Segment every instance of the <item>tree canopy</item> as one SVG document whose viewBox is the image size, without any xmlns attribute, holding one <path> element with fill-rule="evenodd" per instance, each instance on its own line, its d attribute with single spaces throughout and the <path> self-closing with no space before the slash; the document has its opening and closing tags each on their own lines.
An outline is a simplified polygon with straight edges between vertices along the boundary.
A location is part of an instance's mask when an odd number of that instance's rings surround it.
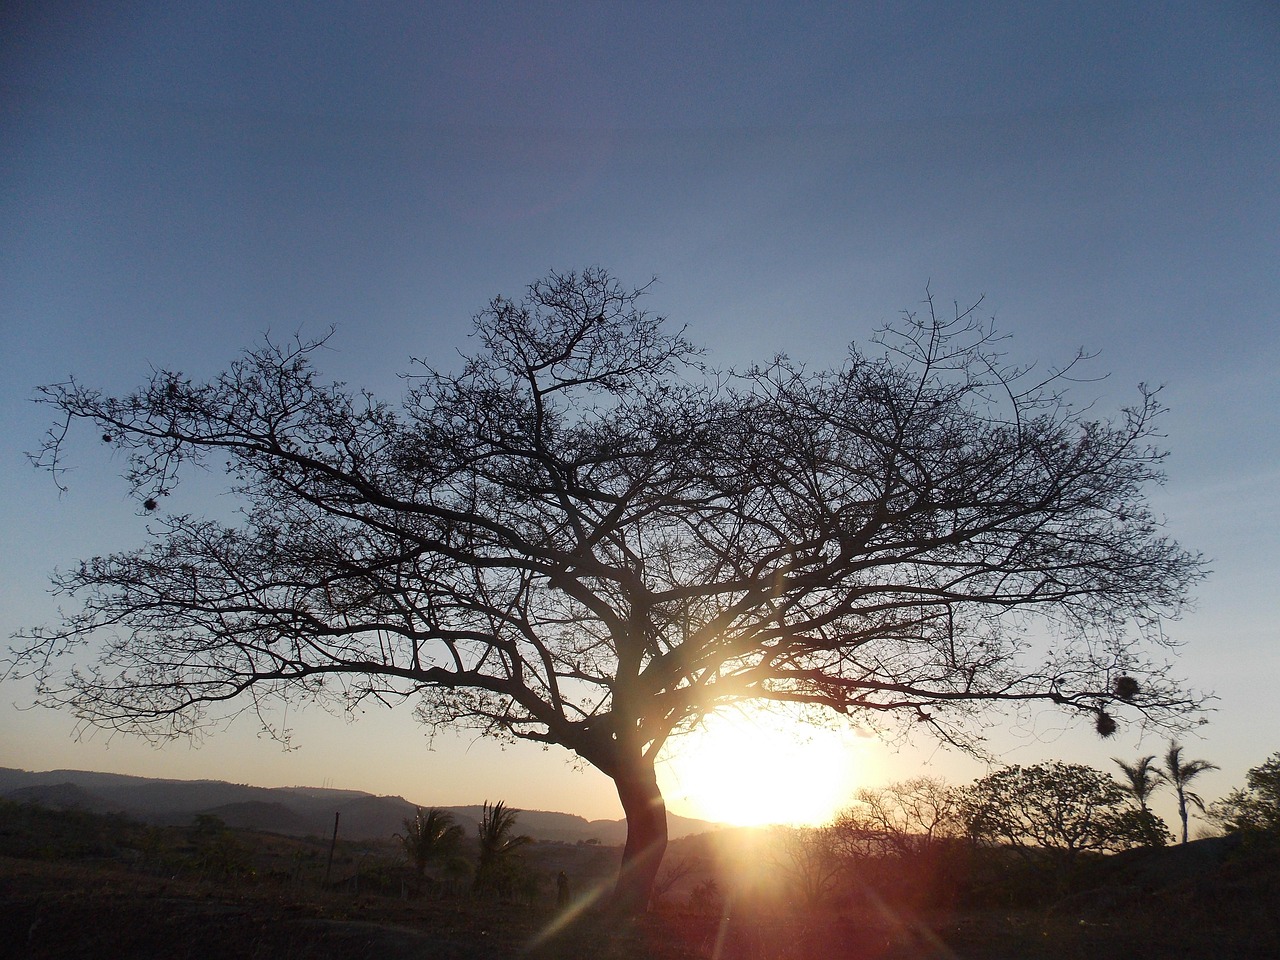
<svg viewBox="0 0 1280 960">
<path fill-rule="evenodd" d="M 643 905 L 666 843 L 665 811 L 652 766 L 665 741 L 723 705 L 750 700 L 819 706 L 870 724 L 895 716 L 956 744 L 975 742 L 974 715 L 993 704 L 1051 703 L 1089 717 L 1107 734 L 1121 715 L 1174 724 L 1199 705 L 1170 675 L 1162 622 L 1176 616 L 1201 570 L 1199 558 L 1164 535 L 1146 494 L 1162 477 L 1157 392 L 1140 386 L 1134 404 L 1105 419 L 1066 395 L 1080 357 L 1044 372 L 1008 361 L 1003 340 L 972 308 L 941 314 L 930 299 L 830 369 L 813 369 L 784 357 L 738 372 L 711 370 L 683 331 L 639 308 L 642 294 L 597 268 L 537 280 L 519 302 L 498 296 L 474 319 L 478 347 L 453 371 L 416 363 L 399 406 L 321 379 L 312 363 L 322 342 L 264 343 L 206 383 L 163 369 L 135 392 L 113 397 L 73 379 L 40 390 L 59 418 L 35 461 L 62 483 L 67 429 L 85 420 L 128 462 L 123 474 L 149 523 L 145 546 L 84 562 L 54 576 L 55 592 L 76 599 L 61 624 L 20 635 L 9 670 L 36 676 L 42 703 L 69 708 L 88 723 L 155 736 L 191 734 L 247 708 L 281 736 L 271 707 L 302 700 L 411 701 L 424 722 L 564 746 L 615 780 L 630 829 L 618 896 Z M 243 514 L 232 524 L 181 511 L 180 477 L 195 464 L 223 471 Z"/>
<path fill-rule="evenodd" d="M 1247 787 L 1234 789 L 1229 795 L 1213 805 L 1210 811 L 1211 818 L 1229 832 L 1239 832 L 1251 835 L 1269 835 L 1272 840 L 1280 840 L 1280 752 L 1276 752 L 1259 765 L 1247 771 Z"/>
<path fill-rule="evenodd" d="M 967 791 L 965 804 L 970 833 L 978 839 L 1008 845 L 1020 851 L 1051 850 L 1063 856 L 1068 864 L 1082 853 L 1112 851 L 1167 840 L 1167 833 L 1149 810 L 1131 808 L 1126 802 L 1126 792 L 1112 777 L 1085 765 L 1055 762 L 1026 767 L 1014 766 L 999 770 L 978 780 Z"/>
</svg>

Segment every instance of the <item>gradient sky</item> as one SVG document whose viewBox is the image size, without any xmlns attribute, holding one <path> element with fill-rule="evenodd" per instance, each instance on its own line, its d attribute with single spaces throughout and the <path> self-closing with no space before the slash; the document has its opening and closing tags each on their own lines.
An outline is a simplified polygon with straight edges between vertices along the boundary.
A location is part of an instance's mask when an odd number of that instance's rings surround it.
<svg viewBox="0 0 1280 960">
<path fill-rule="evenodd" d="M 58 564 L 140 543 L 143 527 L 110 460 L 87 434 L 75 443 L 68 495 L 24 460 L 50 424 L 32 389 L 71 375 L 112 390 L 128 389 L 158 366 L 209 376 L 262 336 L 338 330 L 321 360 L 323 373 L 396 399 L 412 355 L 446 366 L 466 342 L 471 316 L 498 292 L 513 296 L 546 272 L 601 264 L 629 283 L 658 278 L 646 306 L 679 322 L 723 366 L 780 353 L 823 364 L 932 291 L 941 302 L 977 300 L 1013 338 L 1014 356 L 1048 365 L 1086 346 L 1106 379 L 1077 393 L 1110 411 L 1135 399 L 1138 381 L 1166 385 L 1169 484 L 1154 493 L 1172 535 L 1212 560 L 1197 610 L 1168 630 L 1186 643 L 1179 669 L 1221 699 L 1187 753 L 1222 765 L 1199 781 L 1204 796 L 1220 796 L 1280 745 L 1280 576 L 1280 387 L 1280 13 L 1274 3 L 424 3 L 63 3 L 7 2 L 0 25 L 0 634 L 55 618 L 46 576 Z M 271 784 L 332 784 L 441 804 L 503 798 L 516 805 L 616 818 L 621 810 L 605 777 L 569 766 L 567 752 L 438 737 L 431 753 L 406 710 L 347 722 L 320 714 L 291 717 L 301 748 L 287 755 L 244 722 L 195 749 L 98 736 L 74 742 L 70 717 L 18 709 L 30 692 L 12 681 L 0 686 L 0 766 L 66 767 Z M 1008 763 L 1060 758 L 1109 768 L 1111 756 L 1159 752 L 1163 741 L 1126 729 L 1106 743 L 1049 715 L 993 733 L 992 745 Z M 888 746 L 860 746 L 869 782 L 932 773 L 963 782 L 982 768 L 928 745 Z M 213 478 L 181 488 L 182 509 L 227 510 Z"/>
</svg>

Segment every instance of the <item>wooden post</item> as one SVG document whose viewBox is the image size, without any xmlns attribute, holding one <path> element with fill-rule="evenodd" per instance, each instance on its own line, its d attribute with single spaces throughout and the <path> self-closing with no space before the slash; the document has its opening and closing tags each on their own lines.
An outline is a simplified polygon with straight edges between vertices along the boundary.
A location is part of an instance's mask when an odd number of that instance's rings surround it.
<svg viewBox="0 0 1280 960">
<path fill-rule="evenodd" d="M 324 883 L 324 887 L 328 888 L 330 882 L 330 878 L 339 826 L 340 812 L 335 812 L 335 817 L 333 833 L 329 854 Z"/>
</svg>

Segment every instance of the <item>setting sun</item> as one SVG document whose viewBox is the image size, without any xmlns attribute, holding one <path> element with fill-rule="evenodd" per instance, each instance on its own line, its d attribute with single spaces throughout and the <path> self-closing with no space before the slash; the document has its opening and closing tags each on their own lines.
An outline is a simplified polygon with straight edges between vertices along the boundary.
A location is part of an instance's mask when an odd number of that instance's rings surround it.
<svg viewBox="0 0 1280 960">
<path fill-rule="evenodd" d="M 857 788 L 866 782 L 864 738 L 849 728 L 816 727 L 776 711 L 740 710 L 712 716 L 694 732 L 669 742 L 659 762 L 658 776 L 670 809 L 680 815 L 739 825 L 790 824 L 821 824 L 850 802 Z"/>
</svg>

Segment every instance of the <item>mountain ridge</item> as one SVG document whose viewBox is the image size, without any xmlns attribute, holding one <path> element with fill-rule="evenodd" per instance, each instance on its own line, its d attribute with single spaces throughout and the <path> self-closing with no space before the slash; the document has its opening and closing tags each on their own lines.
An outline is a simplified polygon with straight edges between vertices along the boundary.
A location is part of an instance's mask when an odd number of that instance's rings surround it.
<svg viewBox="0 0 1280 960">
<path fill-rule="evenodd" d="M 336 814 L 339 835 L 350 840 L 386 839 L 404 830 L 404 822 L 420 806 L 398 796 L 380 796 L 357 790 L 305 786 L 265 787 L 210 779 L 184 780 L 64 769 L 35 772 L 0 766 L 0 797 L 21 802 L 34 802 L 61 809 L 83 809 L 99 813 L 117 813 L 156 824 L 184 824 L 198 815 L 219 816 L 228 826 L 298 836 L 327 836 L 334 830 Z M 520 808 L 518 831 L 544 842 L 597 842 L 608 847 L 626 842 L 626 820 L 590 819 L 575 814 Z M 669 814 L 669 829 L 672 840 L 721 828 L 720 824 Z M 465 830 L 474 831 L 482 814 L 482 804 L 439 807 L 452 813 Z"/>
</svg>

